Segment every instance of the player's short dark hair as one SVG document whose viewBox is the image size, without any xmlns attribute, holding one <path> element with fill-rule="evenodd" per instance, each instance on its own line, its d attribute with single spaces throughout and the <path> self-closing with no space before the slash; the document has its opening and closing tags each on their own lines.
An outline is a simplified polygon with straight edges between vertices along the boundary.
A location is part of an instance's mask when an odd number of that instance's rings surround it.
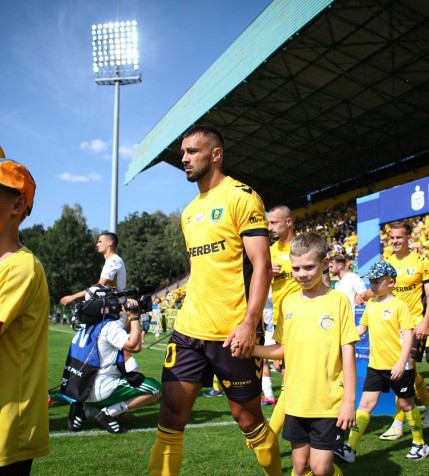
<svg viewBox="0 0 429 476">
<path fill-rule="evenodd" d="M 114 248 L 116 249 L 118 245 L 118 237 L 115 233 L 111 232 L 104 232 L 100 234 L 102 235 L 100 236 L 106 236 L 109 241 L 110 239 L 113 243 Z"/>
<path fill-rule="evenodd" d="M 329 258 L 329 261 L 334 261 L 338 263 L 341 263 L 346 264 L 346 260 L 347 261 L 345 256 L 341 254 L 336 254 L 338 255 L 334 255 Z"/>
<path fill-rule="evenodd" d="M 390 228 L 393 229 L 401 229 L 401 228 L 405 229 L 406 235 L 411 236 L 412 232 L 412 229 L 408 222 L 402 221 L 398 221 L 391 224 L 390 223 Z"/>
<path fill-rule="evenodd" d="M 320 234 L 313 232 L 305 232 L 295 237 L 292 241 L 290 251 L 290 255 L 299 257 L 311 251 L 315 251 L 318 257 L 321 261 L 327 257 L 328 247 L 326 241 Z"/>
<path fill-rule="evenodd" d="M 269 213 L 279 210 L 282 216 L 288 218 L 292 218 L 292 212 L 290 208 L 286 205 L 282 204 L 277 204 L 270 208 Z"/>
<path fill-rule="evenodd" d="M 209 137 L 215 140 L 218 146 L 222 147 L 224 150 L 224 140 L 222 135 L 218 129 L 213 126 L 205 124 L 199 124 L 193 126 L 183 133 L 182 139 L 189 137 L 196 134 L 201 134 L 207 137 Z"/>
</svg>

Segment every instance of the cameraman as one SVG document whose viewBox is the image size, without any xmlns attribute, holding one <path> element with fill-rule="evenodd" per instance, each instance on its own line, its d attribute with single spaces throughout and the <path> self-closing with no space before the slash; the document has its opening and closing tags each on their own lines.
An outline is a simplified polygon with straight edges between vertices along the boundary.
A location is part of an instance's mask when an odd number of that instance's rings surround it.
<svg viewBox="0 0 429 476">
<path fill-rule="evenodd" d="M 100 234 L 96 246 L 98 253 L 104 257 L 105 263 L 102 270 L 97 284 L 121 290 L 126 287 L 126 271 L 125 264 L 121 257 L 115 252 L 118 245 L 118 238 L 116 234 L 111 232 L 105 232 Z M 86 290 L 82 290 L 70 295 L 65 296 L 60 299 L 60 304 L 64 306 L 68 305 L 79 299 L 83 299 L 85 296 Z"/>
<path fill-rule="evenodd" d="M 128 299 L 126 309 L 130 306 L 136 307 L 126 311 L 129 321 L 130 330 L 129 335 L 124 328 L 125 315 L 115 320 L 108 316 L 94 325 L 87 325 L 79 330 L 71 343 L 66 369 L 71 365 L 70 357 L 73 353 L 73 347 L 82 349 L 87 346 L 88 358 L 92 351 L 91 347 L 97 346 L 100 366 L 82 394 L 87 396 L 80 401 L 71 404 L 67 424 L 70 431 L 80 431 L 84 421 L 88 416 L 93 416 L 101 427 L 114 434 L 124 433 L 126 430 L 117 418 L 127 411 L 151 404 L 160 398 L 161 384 L 156 380 L 136 372 L 125 372 L 125 368 L 117 362 L 123 362 L 123 352 L 137 353 L 141 351 L 141 332 L 139 318 L 138 302 L 132 299 Z M 75 386 L 74 380 L 80 380 L 70 373 L 67 380 L 63 379 L 62 390 L 67 396 L 67 385 Z M 86 369 L 90 366 L 81 365 L 78 370 L 85 376 Z"/>
</svg>

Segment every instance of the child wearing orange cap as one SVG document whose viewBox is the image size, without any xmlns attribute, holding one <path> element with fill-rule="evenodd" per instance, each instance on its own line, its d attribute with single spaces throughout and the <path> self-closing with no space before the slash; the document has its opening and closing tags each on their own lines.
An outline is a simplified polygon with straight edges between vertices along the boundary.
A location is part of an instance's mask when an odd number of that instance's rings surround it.
<svg viewBox="0 0 429 476">
<path fill-rule="evenodd" d="M 36 185 L 29 171 L 23 165 L 13 161 L 0 159 L 0 369 L 1 390 L 0 395 L 0 474 L 30 475 L 33 458 L 48 454 L 48 412 L 46 397 L 48 391 L 47 366 L 49 311 L 49 293 L 45 274 L 42 264 L 31 252 L 20 243 L 18 229 L 23 220 L 31 213 Z M 0 157 L 5 154 L 0 149 Z"/>
</svg>

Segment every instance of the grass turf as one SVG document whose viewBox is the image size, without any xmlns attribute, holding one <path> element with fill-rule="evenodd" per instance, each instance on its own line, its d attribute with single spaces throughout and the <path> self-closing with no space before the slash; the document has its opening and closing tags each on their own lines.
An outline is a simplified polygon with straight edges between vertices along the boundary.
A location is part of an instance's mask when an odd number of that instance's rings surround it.
<svg viewBox="0 0 429 476">
<path fill-rule="evenodd" d="M 151 448 L 154 442 L 159 403 L 129 413 L 126 424 L 129 432 L 119 435 L 112 435 L 99 428 L 93 419 L 86 421 L 83 432 L 73 433 L 68 431 L 66 424 L 69 406 L 56 400 L 50 408 L 50 456 L 36 459 L 33 464 L 32 475 L 49 476 L 115 475 L 122 476 L 147 475 Z M 181 476 L 217 475 L 221 476 L 255 476 L 263 474 L 256 461 L 254 454 L 245 446 L 242 434 L 231 418 L 226 397 L 207 398 L 201 395 L 196 401 L 190 423 L 186 431 Z M 356 464 L 337 462 L 345 476 L 360 476 L 365 473 L 394 476 L 429 476 L 429 458 L 418 463 L 404 460 L 411 443 L 411 435 L 407 425 L 403 439 L 391 442 L 383 442 L 378 437 L 391 423 L 391 417 L 387 416 L 373 417 L 360 445 Z M 69 326 L 52 324 L 50 332 L 49 385 L 53 395 L 60 382 L 67 351 L 73 332 Z M 157 341 L 152 334 L 146 334 L 146 346 L 136 357 L 144 373 L 160 380 L 166 338 L 158 344 L 151 346 Z M 291 474 L 291 451 L 289 442 L 280 439 L 283 473 Z M 272 373 L 275 395 L 280 392 L 280 374 Z M 418 367 L 424 377 L 429 378 L 429 365 L 425 362 Z M 270 418 L 273 407 L 263 406 L 265 417 Z M 425 440 L 429 441 L 429 429 L 424 431 Z"/>
</svg>

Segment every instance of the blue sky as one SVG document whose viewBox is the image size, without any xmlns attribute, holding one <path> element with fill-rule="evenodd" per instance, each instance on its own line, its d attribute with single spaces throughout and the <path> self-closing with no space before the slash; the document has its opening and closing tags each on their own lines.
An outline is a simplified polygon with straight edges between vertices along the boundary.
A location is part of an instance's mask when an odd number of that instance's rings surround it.
<svg viewBox="0 0 429 476">
<path fill-rule="evenodd" d="M 189 184 L 181 171 L 163 163 L 140 174 L 127 186 L 123 185 L 125 174 L 136 146 L 192 85 L 269 4 L 270 0 L 29 0 L 14 1 L 0 0 L 0 140 L 7 157 L 25 163 L 38 183 L 33 214 L 23 223 L 24 228 L 41 223 L 47 227 L 60 217 L 63 205 L 81 204 L 89 228 L 109 229 L 110 213 L 111 168 L 114 87 L 95 85 L 92 67 L 91 24 L 134 19 L 138 22 L 140 60 L 143 83 L 121 87 L 120 122 L 119 194 L 118 221 L 135 212 L 162 210 L 166 213 L 182 209 L 197 193 L 196 184 Z"/>
</svg>

